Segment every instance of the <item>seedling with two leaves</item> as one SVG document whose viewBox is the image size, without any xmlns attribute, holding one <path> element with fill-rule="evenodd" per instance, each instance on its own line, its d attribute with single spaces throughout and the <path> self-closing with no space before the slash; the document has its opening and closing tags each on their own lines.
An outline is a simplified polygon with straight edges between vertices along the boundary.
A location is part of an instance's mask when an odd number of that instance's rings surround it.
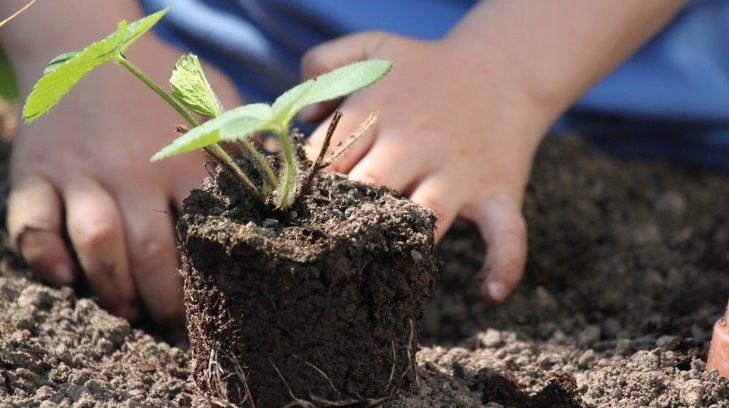
<svg viewBox="0 0 729 408">
<path fill-rule="evenodd" d="M 99 66 L 108 62 L 118 63 L 156 93 L 185 119 L 191 128 L 152 157 L 153 161 L 200 149 L 204 150 L 226 169 L 235 175 L 252 195 L 263 202 L 269 202 L 281 209 L 289 208 L 296 201 L 297 183 L 308 183 L 312 175 L 332 161 L 323 162 L 323 153 L 316 161 L 306 177 L 300 177 L 294 143 L 290 135 L 292 120 L 305 106 L 346 96 L 375 82 L 390 70 L 392 64 L 387 61 L 373 60 L 354 63 L 334 70 L 299 84 L 278 97 L 272 105 L 261 103 L 244 105 L 225 112 L 204 74 L 197 57 L 192 54 L 185 54 L 179 59 L 170 76 L 171 95 L 152 82 L 124 56 L 125 50 L 152 27 L 168 12 L 169 8 L 131 23 L 121 21 L 114 33 L 78 52 L 65 53 L 53 59 L 29 96 L 23 109 L 23 118 L 29 123 L 47 112 L 61 100 L 81 78 Z M 270 132 L 278 138 L 281 148 L 275 170 L 249 139 L 259 132 Z M 221 146 L 222 141 L 240 143 L 242 152 L 259 172 L 261 182 L 257 185 L 236 163 L 227 151 Z M 323 151 L 328 147 L 328 141 L 340 115 L 335 113 Z M 194 118 L 191 112 L 210 120 L 201 124 Z M 372 121 L 370 116 L 357 133 L 361 134 Z M 333 157 L 346 148 L 345 144 Z"/>
</svg>

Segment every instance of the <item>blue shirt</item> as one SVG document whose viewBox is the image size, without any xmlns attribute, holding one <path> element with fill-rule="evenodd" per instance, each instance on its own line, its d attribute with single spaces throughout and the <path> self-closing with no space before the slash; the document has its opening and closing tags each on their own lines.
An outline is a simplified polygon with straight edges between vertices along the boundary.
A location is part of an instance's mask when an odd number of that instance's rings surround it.
<svg viewBox="0 0 729 408">
<path fill-rule="evenodd" d="M 617 69 L 586 93 L 553 127 L 555 132 L 574 131 L 587 136 L 604 149 L 619 154 L 642 158 L 670 160 L 694 164 L 729 172 L 729 0 L 694 0 L 688 4 L 670 24 Z M 358 31 L 381 30 L 424 39 L 440 39 L 476 4 L 477 0 L 352 0 L 342 1 L 320 0 L 141 0 L 146 12 L 152 12 L 171 5 L 174 10 L 158 25 L 158 33 L 165 39 L 214 63 L 232 78 L 247 101 L 270 101 L 281 92 L 299 81 L 299 59 L 306 50 L 324 41 Z"/>
</svg>

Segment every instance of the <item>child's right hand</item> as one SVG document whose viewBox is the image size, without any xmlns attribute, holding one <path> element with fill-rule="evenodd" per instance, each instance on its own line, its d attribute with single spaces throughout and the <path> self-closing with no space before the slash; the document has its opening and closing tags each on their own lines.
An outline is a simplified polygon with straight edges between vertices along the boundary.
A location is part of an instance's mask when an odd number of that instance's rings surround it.
<svg viewBox="0 0 729 408">
<path fill-rule="evenodd" d="M 388 59 L 394 62 L 392 73 L 375 86 L 346 99 L 340 108 L 344 114 L 333 144 L 350 134 L 370 112 L 379 112 L 379 120 L 368 134 L 335 164 L 334 170 L 348 173 L 351 178 L 392 187 L 405 193 L 413 200 L 433 210 L 439 218 L 437 238 L 441 237 L 458 214 L 477 223 L 488 247 L 481 293 L 484 300 L 495 303 L 503 301 L 521 279 L 526 256 L 526 230 L 521 210 L 522 200 L 536 146 L 553 121 L 577 98 L 666 22 L 683 4 L 684 0 L 617 0 L 612 2 L 561 0 L 488 0 L 480 3 L 442 40 L 430 42 L 383 33 L 355 34 L 320 45 L 305 55 L 302 64 L 303 77 L 310 77 L 344 64 L 364 59 Z M 311 138 L 310 155 L 315 155 L 322 143 L 326 128 L 325 123 Z M 319 105 L 319 114 L 325 111 L 325 105 Z"/>
</svg>

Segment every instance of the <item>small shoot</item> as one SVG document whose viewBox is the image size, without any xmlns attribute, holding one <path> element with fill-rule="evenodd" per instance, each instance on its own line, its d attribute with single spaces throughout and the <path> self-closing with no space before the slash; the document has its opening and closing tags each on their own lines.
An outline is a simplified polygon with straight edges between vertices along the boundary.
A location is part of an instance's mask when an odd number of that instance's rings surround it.
<svg viewBox="0 0 729 408">
<path fill-rule="evenodd" d="M 291 120 L 305 107 L 312 104 L 342 97 L 362 89 L 383 77 L 391 68 L 391 62 L 379 60 L 371 60 L 349 64 L 299 84 L 276 99 L 272 105 L 259 103 L 242 106 L 226 112 L 183 135 L 151 157 L 154 161 L 202 148 L 210 144 L 225 141 L 244 141 L 259 131 L 269 131 L 276 134 L 281 143 L 281 164 L 277 184 L 274 194 L 275 205 L 280 208 L 289 208 L 295 200 L 298 167 L 292 142 L 289 137 Z M 270 166 L 261 164 L 267 173 Z"/>
<path fill-rule="evenodd" d="M 171 8 L 167 8 L 131 23 L 120 22 L 115 32 L 80 51 L 61 54 L 50 62 L 29 96 L 23 109 L 23 118 L 31 123 L 54 107 L 86 74 L 109 61 L 119 64 L 139 79 L 181 115 L 190 124 L 190 129 L 154 155 L 151 160 L 155 161 L 195 150 L 204 150 L 226 169 L 235 175 L 249 192 L 262 202 L 272 202 L 277 208 L 284 209 L 291 207 L 297 198 L 296 194 L 308 186 L 314 174 L 331 163 L 332 159 L 325 162 L 322 154 L 306 175 L 300 175 L 293 141 L 291 137 L 291 121 L 305 106 L 347 96 L 372 84 L 389 72 L 392 64 L 388 61 L 376 60 L 355 62 L 303 82 L 278 97 L 272 105 L 261 103 L 244 105 L 225 112 L 211 87 L 196 55 L 186 54 L 179 59 L 170 76 L 171 95 L 152 82 L 136 67 L 129 62 L 124 54 L 127 48 L 157 23 Z M 271 132 L 280 140 L 281 150 L 276 171 L 249 140 L 255 134 L 263 131 Z M 244 155 L 260 173 L 260 185 L 256 185 L 221 146 L 220 142 L 238 142 Z M 340 115 L 336 114 L 327 136 L 329 141 Z M 192 115 L 199 115 L 209 120 L 201 125 Z M 359 136 L 374 119 L 370 118 L 359 132 Z M 356 133 L 345 145 L 351 144 L 358 137 Z"/>
</svg>

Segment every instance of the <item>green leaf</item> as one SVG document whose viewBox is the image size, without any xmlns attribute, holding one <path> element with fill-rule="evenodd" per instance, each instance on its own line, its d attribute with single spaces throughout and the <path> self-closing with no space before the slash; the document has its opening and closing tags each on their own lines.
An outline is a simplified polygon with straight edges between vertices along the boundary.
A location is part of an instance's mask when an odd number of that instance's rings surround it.
<svg viewBox="0 0 729 408">
<path fill-rule="evenodd" d="M 129 46 L 150 29 L 165 15 L 171 10 L 171 6 L 129 24 L 126 34 L 121 44 L 118 48 L 118 51 L 123 54 Z"/>
<path fill-rule="evenodd" d="M 27 99 L 23 111 L 23 117 L 25 121 L 30 122 L 36 119 L 48 111 L 60 101 L 62 97 L 66 95 L 80 79 L 95 68 L 114 59 L 116 47 L 122 42 L 128 25 L 122 20 L 113 34 L 99 41 L 92 44 L 74 56 L 59 64 L 44 75 L 35 85 L 33 90 Z"/>
<path fill-rule="evenodd" d="M 54 71 L 59 66 L 70 59 L 78 55 L 80 52 L 68 52 L 59 55 L 51 60 L 51 61 L 44 70 L 44 75 Z"/>
<path fill-rule="evenodd" d="M 220 141 L 230 141 L 243 138 L 261 130 L 268 129 L 274 114 L 269 105 L 262 103 L 241 106 L 226 112 L 191 130 L 176 139 L 169 145 L 158 152 L 150 160 L 156 161 L 191 151 L 204 148 Z"/>
<path fill-rule="evenodd" d="M 193 54 L 189 53 L 182 56 L 178 61 L 170 77 L 170 83 L 172 90 L 172 96 L 189 109 L 194 112 L 206 117 L 215 117 L 222 114 L 222 108 L 218 99 L 205 76 L 197 56 Z"/>
<path fill-rule="evenodd" d="M 350 64 L 308 80 L 284 93 L 272 105 L 277 121 L 288 124 L 299 111 L 309 105 L 345 96 L 362 89 L 373 83 L 388 73 L 392 65 L 390 61 L 376 60 L 370 60 Z"/>
</svg>

